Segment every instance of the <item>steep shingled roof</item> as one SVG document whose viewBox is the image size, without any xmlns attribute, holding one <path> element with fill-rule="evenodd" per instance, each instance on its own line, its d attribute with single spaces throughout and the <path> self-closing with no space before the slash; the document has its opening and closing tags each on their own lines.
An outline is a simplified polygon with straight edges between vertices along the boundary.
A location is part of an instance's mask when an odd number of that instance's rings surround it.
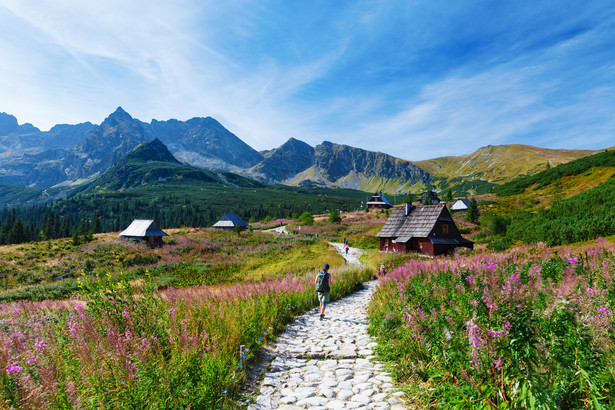
<svg viewBox="0 0 615 410">
<path fill-rule="evenodd" d="M 396 240 L 394 241 L 403 243 L 408 241 L 411 237 L 421 238 L 425 238 L 429 236 L 445 206 L 444 204 L 438 204 L 436 205 L 424 205 L 413 208 L 402 227 L 398 231 Z"/>
<path fill-rule="evenodd" d="M 135 219 L 128 227 L 127 229 L 120 233 L 120 237 L 135 237 L 158 236 L 169 236 L 160 229 L 154 220 Z"/>
<path fill-rule="evenodd" d="M 394 209 L 380 232 L 375 237 L 381 237 L 396 238 L 394 242 L 407 242 L 411 237 L 422 238 L 427 238 L 435 225 L 445 206 L 444 204 L 438 204 L 436 205 L 423 205 L 410 207 L 408 215 L 406 215 L 406 207 L 398 207 Z"/>
<path fill-rule="evenodd" d="M 395 207 L 392 211 L 381 231 L 374 236 L 379 237 L 393 237 L 397 236 L 397 233 L 406 220 L 405 207 Z"/>
<path fill-rule="evenodd" d="M 244 221 L 238 215 L 234 213 L 226 213 L 221 217 L 219 221 L 214 224 L 213 227 L 220 228 L 234 228 L 235 226 L 246 227 L 249 225 Z"/>
<path fill-rule="evenodd" d="M 393 206 L 382 193 L 376 192 L 370 199 L 366 204 L 367 205 L 376 205 L 384 203 L 385 204 L 391 207 L 393 207 Z M 375 198 L 373 197 L 378 197 L 382 200 L 380 201 L 372 201 L 371 199 Z"/>
</svg>

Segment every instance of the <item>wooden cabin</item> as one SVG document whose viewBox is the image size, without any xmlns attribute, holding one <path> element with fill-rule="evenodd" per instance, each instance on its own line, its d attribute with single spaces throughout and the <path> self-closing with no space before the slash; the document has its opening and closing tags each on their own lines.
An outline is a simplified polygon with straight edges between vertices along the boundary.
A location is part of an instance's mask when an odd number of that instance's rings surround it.
<svg viewBox="0 0 615 410">
<path fill-rule="evenodd" d="M 163 243 L 162 236 L 169 236 L 160 229 L 154 220 L 136 219 L 128 226 L 128 228 L 119 234 L 120 239 L 131 240 L 139 242 L 144 242 L 151 245 L 162 245 Z"/>
<path fill-rule="evenodd" d="M 380 251 L 394 251 L 404 253 L 415 252 L 427 255 L 434 256 L 448 253 L 462 247 L 473 249 L 473 242 L 462 237 L 457 228 L 449 212 L 444 204 L 414 206 L 408 203 L 401 207 L 395 207 L 382 229 L 376 236 L 380 238 Z"/>
<path fill-rule="evenodd" d="M 428 190 L 427 192 L 418 199 L 418 202 L 424 205 L 429 204 L 439 204 L 442 202 L 435 192 L 431 190 Z"/>
<path fill-rule="evenodd" d="M 374 209 L 389 209 L 393 207 L 390 203 L 386 198 L 382 192 L 376 192 L 369 200 L 366 204 L 367 210 Z"/>
<path fill-rule="evenodd" d="M 242 231 L 247 229 L 248 225 L 241 217 L 234 213 L 226 213 L 212 226 L 216 228 L 233 231 L 237 225 L 241 231 Z"/>
<path fill-rule="evenodd" d="M 457 201 L 453 203 L 450 209 L 454 212 L 457 211 L 467 211 L 468 208 L 470 204 L 470 200 L 468 199 L 458 199 Z"/>
</svg>

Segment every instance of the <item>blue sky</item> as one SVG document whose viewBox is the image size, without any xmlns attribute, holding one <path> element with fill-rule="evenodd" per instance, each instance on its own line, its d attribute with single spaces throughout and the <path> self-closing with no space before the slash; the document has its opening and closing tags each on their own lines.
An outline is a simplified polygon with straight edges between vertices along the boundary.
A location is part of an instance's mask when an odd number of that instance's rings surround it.
<svg viewBox="0 0 615 410">
<path fill-rule="evenodd" d="M 435 1 L 211 1 L 207 0 L 149 1 L 0 0 L 0 109 L 45 130 L 57 123 L 100 122 L 118 106 L 143 121 L 211 116 L 256 149 L 271 149 L 293 137 L 315 145 L 325 140 L 383 152 L 411 160 L 470 153 L 481 146 L 520 143 L 552 148 L 596 149 L 615 146 L 615 3 L 611 1 Z"/>
</svg>

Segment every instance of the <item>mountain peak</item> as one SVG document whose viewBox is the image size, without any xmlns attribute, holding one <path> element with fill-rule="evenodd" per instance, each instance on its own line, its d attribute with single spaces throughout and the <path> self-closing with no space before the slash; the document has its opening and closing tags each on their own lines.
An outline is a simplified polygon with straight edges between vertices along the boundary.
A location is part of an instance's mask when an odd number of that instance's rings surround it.
<svg viewBox="0 0 615 410">
<path fill-rule="evenodd" d="M 150 162 L 154 161 L 159 162 L 166 162 L 180 164 L 180 162 L 175 158 L 164 144 L 156 137 L 154 140 L 140 144 L 127 154 L 126 161 L 135 162 Z"/>
<path fill-rule="evenodd" d="M 132 116 L 122 109 L 121 105 L 112 113 L 105 119 L 101 125 L 101 127 L 110 126 L 114 126 L 123 123 L 133 122 L 134 120 Z"/>
</svg>

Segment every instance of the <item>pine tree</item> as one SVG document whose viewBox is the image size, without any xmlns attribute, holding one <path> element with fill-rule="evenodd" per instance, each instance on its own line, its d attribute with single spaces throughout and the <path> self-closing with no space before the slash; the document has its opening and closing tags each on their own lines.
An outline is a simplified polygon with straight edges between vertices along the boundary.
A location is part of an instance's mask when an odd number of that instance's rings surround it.
<svg viewBox="0 0 615 410">
<path fill-rule="evenodd" d="M 474 197 L 470 200 L 470 203 L 466 212 L 466 220 L 470 222 L 475 224 L 478 222 L 479 216 L 479 211 L 477 202 Z"/>
<path fill-rule="evenodd" d="M 101 225 L 100 221 L 99 212 L 97 209 L 94 214 L 93 227 L 93 232 L 95 233 L 99 233 L 103 230 L 101 230 Z"/>
</svg>

